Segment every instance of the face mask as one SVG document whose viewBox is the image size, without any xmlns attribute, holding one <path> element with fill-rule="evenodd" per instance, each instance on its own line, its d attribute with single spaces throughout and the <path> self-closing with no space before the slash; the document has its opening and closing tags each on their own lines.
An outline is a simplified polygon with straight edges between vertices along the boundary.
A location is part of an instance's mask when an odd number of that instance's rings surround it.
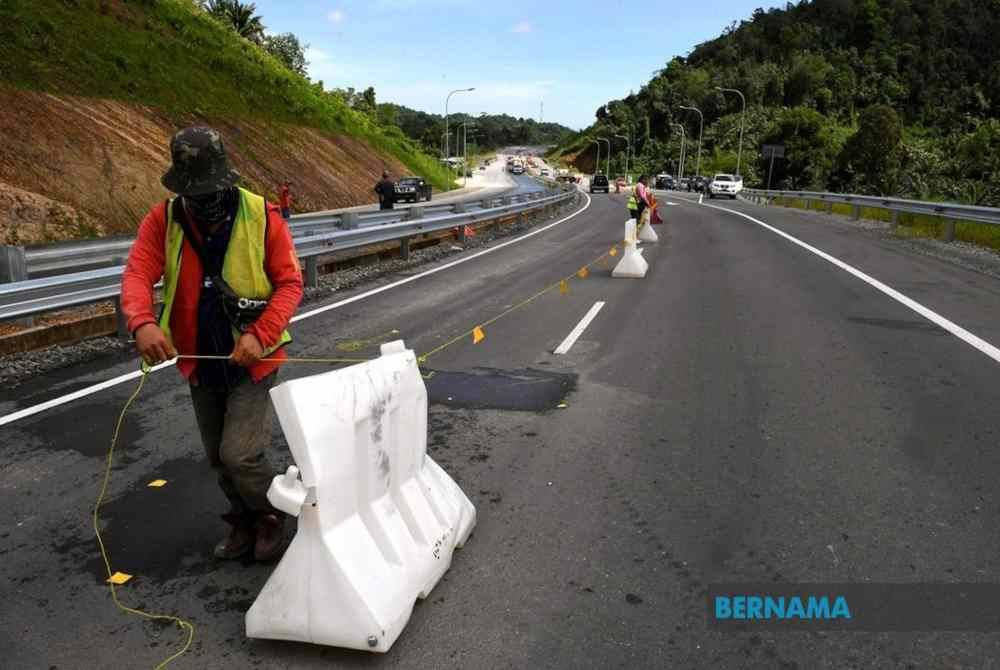
<svg viewBox="0 0 1000 670">
<path fill-rule="evenodd" d="M 223 190 L 207 194 L 195 196 L 184 196 L 189 211 L 200 224 L 208 227 L 212 227 L 226 223 L 230 216 L 229 208 L 227 202 L 227 191 Z"/>
</svg>

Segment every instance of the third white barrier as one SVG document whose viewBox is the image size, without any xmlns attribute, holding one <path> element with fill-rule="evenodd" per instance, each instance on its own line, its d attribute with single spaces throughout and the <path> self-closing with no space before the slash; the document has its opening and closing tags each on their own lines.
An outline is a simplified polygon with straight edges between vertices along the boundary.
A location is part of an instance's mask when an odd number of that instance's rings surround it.
<svg viewBox="0 0 1000 670">
<path fill-rule="evenodd" d="M 612 277 L 637 278 L 644 277 L 648 269 L 648 263 L 643 257 L 641 251 L 638 247 L 636 229 L 636 223 L 635 219 L 629 219 L 625 225 L 625 231 L 624 252 L 622 258 L 615 267 L 612 273 Z"/>
<path fill-rule="evenodd" d="M 414 354 L 400 341 L 384 344 L 379 359 L 331 372 L 286 382 L 273 389 L 270 394 L 297 467 L 275 478 L 267 497 L 276 507 L 299 517 L 297 534 L 245 618 L 248 637 L 293 640 L 386 653 L 407 624 L 416 599 L 426 597 L 449 567 L 454 549 L 463 546 L 475 525 L 476 509 L 459 487 L 427 454 L 427 394 Z"/>
<path fill-rule="evenodd" d="M 643 212 L 642 222 L 640 222 L 639 227 L 638 240 L 640 241 L 654 243 L 659 241 L 659 237 L 653 228 L 651 221 L 650 209 Z"/>
</svg>

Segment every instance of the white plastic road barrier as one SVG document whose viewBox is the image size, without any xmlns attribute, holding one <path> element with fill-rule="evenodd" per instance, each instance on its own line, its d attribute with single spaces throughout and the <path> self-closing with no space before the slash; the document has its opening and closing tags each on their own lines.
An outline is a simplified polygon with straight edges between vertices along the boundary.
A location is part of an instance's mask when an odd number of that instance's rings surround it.
<svg viewBox="0 0 1000 670">
<path fill-rule="evenodd" d="M 636 231 L 636 222 L 633 218 L 626 222 L 625 229 L 624 252 L 622 258 L 612 272 L 612 277 L 623 278 L 643 278 L 648 270 L 648 264 L 638 247 Z"/>
<path fill-rule="evenodd" d="M 645 222 L 639 229 L 638 240 L 646 242 L 659 242 L 659 235 L 654 230 L 649 217 L 645 217 Z"/>
<path fill-rule="evenodd" d="M 246 616 L 247 637 L 292 640 L 386 653 L 402 631 L 418 598 L 425 598 L 449 568 L 453 551 L 465 544 L 475 524 L 476 509 L 458 486 L 427 454 L 427 394 L 414 353 L 398 341 L 382 345 L 380 358 L 343 369 L 286 382 L 271 390 L 272 400 L 302 480 L 294 466 L 273 481 L 267 497 L 278 508 L 299 517 L 297 534 Z"/>
</svg>

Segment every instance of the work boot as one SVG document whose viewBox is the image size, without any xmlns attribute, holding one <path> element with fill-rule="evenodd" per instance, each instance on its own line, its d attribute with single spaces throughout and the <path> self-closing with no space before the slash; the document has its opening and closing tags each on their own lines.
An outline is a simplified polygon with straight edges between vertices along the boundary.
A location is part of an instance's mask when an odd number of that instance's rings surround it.
<svg viewBox="0 0 1000 670">
<path fill-rule="evenodd" d="M 254 556 L 257 561 L 266 562 L 274 560 L 280 556 L 284 548 L 284 517 L 271 513 L 258 516 L 256 539 L 254 546 Z"/>
<path fill-rule="evenodd" d="M 241 515 L 233 513 L 221 515 L 224 520 L 232 526 L 228 536 L 219 542 L 214 549 L 214 556 L 219 559 L 226 560 L 238 559 L 248 553 L 254 546 L 255 535 L 252 521 Z"/>
</svg>

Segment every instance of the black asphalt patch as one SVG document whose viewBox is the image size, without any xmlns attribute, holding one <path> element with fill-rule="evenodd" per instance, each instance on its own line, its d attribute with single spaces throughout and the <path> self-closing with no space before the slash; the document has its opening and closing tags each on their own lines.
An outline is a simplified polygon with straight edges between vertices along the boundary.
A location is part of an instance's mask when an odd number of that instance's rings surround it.
<svg viewBox="0 0 1000 670">
<path fill-rule="evenodd" d="M 517 411 L 539 412 L 556 409 L 566 396 L 576 389 L 577 375 L 532 369 L 507 371 L 489 368 L 477 368 L 469 372 L 435 371 L 426 382 L 430 403 L 470 409 L 495 409 Z"/>
</svg>

